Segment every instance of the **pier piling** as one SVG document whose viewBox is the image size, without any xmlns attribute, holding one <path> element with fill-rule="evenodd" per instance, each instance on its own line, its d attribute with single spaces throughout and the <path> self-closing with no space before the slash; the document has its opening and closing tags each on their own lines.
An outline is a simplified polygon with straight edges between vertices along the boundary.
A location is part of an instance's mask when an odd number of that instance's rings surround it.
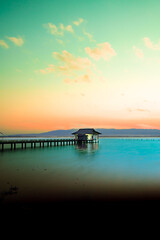
<svg viewBox="0 0 160 240">
<path fill-rule="evenodd" d="M 42 147 L 44 148 L 45 146 L 50 147 L 54 146 L 59 146 L 74 145 L 80 143 L 78 142 L 85 143 L 95 142 L 94 140 L 90 140 L 80 141 L 73 139 L 26 139 L 18 140 L 13 139 L 15 140 L 4 140 L 0 141 L 0 147 L 1 151 L 3 151 L 9 148 L 5 148 L 5 146 L 9 144 L 10 146 L 9 150 L 16 150 L 16 143 L 17 145 L 18 143 L 17 148 L 19 148 L 19 144 L 21 149 L 25 149 L 30 146 L 31 148 L 35 148 L 39 146 L 40 148 Z M 27 145 L 28 144 L 30 145 Z"/>
</svg>

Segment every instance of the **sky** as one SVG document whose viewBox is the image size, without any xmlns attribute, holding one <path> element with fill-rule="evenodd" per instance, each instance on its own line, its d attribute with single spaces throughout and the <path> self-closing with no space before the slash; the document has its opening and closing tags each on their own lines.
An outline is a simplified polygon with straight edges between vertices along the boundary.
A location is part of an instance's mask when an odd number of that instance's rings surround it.
<svg viewBox="0 0 160 240">
<path fill-rule="evenodd" d="M 0 123 L 0 131 L 5 134 L 14 133 L 36 133 L 59 129 L 84 128 L 88 127 L 99 128 L 115 128 L 120 129 L 133 128 L 160 129 L 160 32 L 159 28 L 160 18 L 159 10 L 160 4 L 158 0 L 69 0 L 2 0 L 0 7 Z"/>
</svg>

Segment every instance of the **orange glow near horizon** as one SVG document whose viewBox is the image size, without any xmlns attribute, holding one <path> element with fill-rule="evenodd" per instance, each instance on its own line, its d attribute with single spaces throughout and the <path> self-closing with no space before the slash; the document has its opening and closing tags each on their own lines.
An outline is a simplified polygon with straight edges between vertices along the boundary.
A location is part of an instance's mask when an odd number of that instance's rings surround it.
<svg viewBox="0 0 160 240">
<path fill-rule="evenodd" d="M 63 118 L 49 119 L 33 119 L 29 118 L 24 120 L 25 119 L 16 119 L 13 121 L 9 121 L 2 124 L 4 133 L 8 134 L 15 133 L 38 133 L 45 132 L 62 129 L 65 130 L 69 129 L 90 128 L 103 128 L 128 129 L 132 128 L 141 129 L 160 129 L 159 124 L 159 120 L 157 119 L 133 119 L 135 120 L 130 119 L 126 120 L 127 119 L 109 119 L 103 120 L 99 118 L 96 119 L 88 118 L 87 117 L 80 120 L 79 118 L 75 118 L 67 119 L 63 120 Z"/>
<path fill-rule="evenodd" d="M 137 2 L 121 4 L 118 0 L 115 8 L 115 1 L 97 1 L 93 4 L 88 1 L 82 1 L 77 9 L 77 2 L 62 0 L 63 4 L 58 1 L 48 3 L 40 1 L 38 6 L 29 1 L 24 8 L 19 4 L 14 4 L 9 10 L 7 1 L 2 4 L 0 18 L 2 25 L 0 41 L 0 56 L 1 60 L 0 81 L 0 132 L 8 133 L 42 132 L 60 129 L 66 129 L 90 127 L 95 128 L 109 128 L 126 129 L 133 128 L 160 129 L 160 99 L 159 95 L 160 83 L 160 51 L 159 36 L 157 32 L 159 28 L 159 7 L 150 0 L 145 4 Z M 19 22 L 18 11 L 24 17 Z M 149 24 L 145 24 L 148 16 L 152 16 L 149 20 Z M 119 30 L 124 26 L 123 31 Z"/>
</svg>

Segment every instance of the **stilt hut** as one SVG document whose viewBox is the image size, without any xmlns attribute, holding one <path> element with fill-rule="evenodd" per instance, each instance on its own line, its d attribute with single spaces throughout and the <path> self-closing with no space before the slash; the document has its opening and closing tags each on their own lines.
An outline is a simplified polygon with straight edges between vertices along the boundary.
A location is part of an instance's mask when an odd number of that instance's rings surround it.
<svg viewBox="0 0 160 240">
<path fill-rule="evenodd" d="M 83 128 L 85 129 L 80 129 L 77 131 L 71 134 L 75 135 L 75 140 L 84 141 L 90 140 L 90 141 L 92 140 L 94 142 L 98 142 L 99 140 L 99 134 L 101 134 L 101 133 L 92 128 Z"/>
</svg>

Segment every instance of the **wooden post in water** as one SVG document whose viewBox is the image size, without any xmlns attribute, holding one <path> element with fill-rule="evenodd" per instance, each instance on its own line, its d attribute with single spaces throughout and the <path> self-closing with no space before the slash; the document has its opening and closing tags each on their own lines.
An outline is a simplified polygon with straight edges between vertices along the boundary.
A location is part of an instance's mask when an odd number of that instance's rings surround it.
<svg viewBox="0 0 160 240">
<path fill-rule="evenodd" d="M 5 144 L 9 144 L 9 149 L 11 150 L 16 149 L 16 144 L 20 145 L 21 150 L 22 149 L 27 148 L 27 143 L 30 144 L 31 144 L 31 148 L 35 148 L 38 146 L 36 146 L 37 142 L 39 147 L 40 145 L 40 149 L 43 145 L 44 148 L 47 144 L 47 147 L 57 146 L 61 146 L 77 144 L 78 141 L 74 139 L 56 139 L 36 140 L 30 139 L 32 140 L 26 141 L 27 140 L 15 141 L 16 140 L 12 141 L 13 140 L 6 142 L 4 141 L 0 142 L 0 150 L 3 151 L 5 150 Z M 85 142 L 97 142 L 93 140 L 88 140 L 84 141 L 83 140 L 83 144 Z"/>
</svg>

